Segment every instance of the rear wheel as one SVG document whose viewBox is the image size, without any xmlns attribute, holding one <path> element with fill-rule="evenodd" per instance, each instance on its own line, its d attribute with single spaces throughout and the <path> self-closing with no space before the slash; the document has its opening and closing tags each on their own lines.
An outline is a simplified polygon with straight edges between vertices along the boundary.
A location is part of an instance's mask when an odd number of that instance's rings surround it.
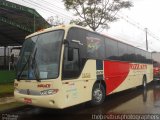
<svg viewBox="0 0 160 120">
<path fill-rule="evenodd" d="M 105 89 L 103 85 L 99 83 L 97 83 L 93 86 L 92 95 L 91 105 L 95 105 L 93 106 L 101 104 L 104 102 L 106 94 L 105 96 Z"/>
</svg>

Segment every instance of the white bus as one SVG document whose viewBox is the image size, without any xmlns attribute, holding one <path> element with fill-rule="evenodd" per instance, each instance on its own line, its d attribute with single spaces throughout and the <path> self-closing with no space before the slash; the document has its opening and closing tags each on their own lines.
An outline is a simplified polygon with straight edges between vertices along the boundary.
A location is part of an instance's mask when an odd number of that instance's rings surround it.
<svg viewBox="0 0 160 120">
<path fill-rule="evenodd" d="M 62 26 L 53 27 L 34 33 L 26 37 L 26 39 L 21 50 L 20 57 L 17 66 L 17 78 L 14 84 L 15 88 L 14 92 L 15 98 L 18 101 L 37 106 L 52 108 L 57 108 L 61 109 L 89 101 L 94 105 L 98 105 L 102 103 L 107 95 L 141 85 L 145 87 L 147 83 L 153 80 L 153 66 L 152 62 L 151 53 L 148 52 L 135 47 L 116 40 L 110 37 L 102 35 L 98 33 L 91 31 L 79 26 L 73 25 L 60 25 Z"/>
</svg>

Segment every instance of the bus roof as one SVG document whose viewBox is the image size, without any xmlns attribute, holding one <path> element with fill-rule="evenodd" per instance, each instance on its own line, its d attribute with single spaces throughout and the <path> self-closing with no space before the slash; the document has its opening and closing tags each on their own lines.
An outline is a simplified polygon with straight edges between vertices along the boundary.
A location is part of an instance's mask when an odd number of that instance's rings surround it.
<svg viewBox="0 0 160 120">
<path fill-rule="evenodd" d="M 46 29 L 42 29 L 38 31 L 27 36 L 26 35 L 26 39 L 30 37 L 36 36 L 36 35 L 48 32 L 55 30 L 61 29 L 66 30 L 71 29 L 69 28 L 74 27 L 90 30 L 88 31 L 93 31 L 90 29 L 84 28 L 84 27 L 73 24 L 67 24 L 69 25 L 65 25 L 53 26 L 51 27 Z"/>
<path fill-rule="evenodd" d="M 93 32 L 95 32 L 93 30 L 89 29 L 88 28 L 73 24 L 67 24 L 69 25 L 65 25 L 53 26 L 49 28 L 40 30 L 32 34 L 27 36 L 26 39 L 30 37 L 36 36 L 36 35 L 48 32 L 55 30 L 61 29 L 65 30 L 69 30 L 70 28 L 75 27 L 87 30 Z M 96 32 L 94 33 L 96 33 L 103 36 L 111 39 L 115 41 L 120 42 L 124 44 L 126 44 L 130 46 L 134 47 L 141 50 L 148 52 L 148 51 L 142 49 L 134 46 L 130 44 L 124 42 L 110 36 Z"/>
</svg>

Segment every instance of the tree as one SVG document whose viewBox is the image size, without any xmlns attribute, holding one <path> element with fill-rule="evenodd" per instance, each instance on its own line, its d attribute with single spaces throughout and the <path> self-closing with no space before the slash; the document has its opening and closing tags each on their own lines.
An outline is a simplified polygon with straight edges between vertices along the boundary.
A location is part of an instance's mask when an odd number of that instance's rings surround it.
<svg viewBox="0 0 160 120">
<path fill-rule="evenodd" d="M 48 18 L 47 21 L 53 26 L 61 25 L 64 24 L 64 20 L 59 18 L 58 16 L 52 16 Z"/>
<path fill-rule="evenodd" d="M 74 19 L 76 20 L 72 20 L 71 19 L 70 24 L 74 24 L 79 25 L 84 27 L 87 26 L 87 23 L 82 21 L 81 19 Z"/>
<path fill-rule="evenodd" d="M 73 10 L 75 14 L 75 16 L 78 16 L 79 18 L 80 19 L 73 20 L 70 22 L 75 23 L 84 26 L 88 25 L 92 30 L 96 31 L 96 29 L 100 27 L 103 28 L 109 28 L 109 27 L 108 23 L 116 21 L 119 18 L 115 16 L 119 10 L 125 8 L 129 8 L 133 6 L 132 2 L 131 1 L 123 0 L 63 0 L 65 6 L 68 11 L 72 11 Z"/>
</svg>

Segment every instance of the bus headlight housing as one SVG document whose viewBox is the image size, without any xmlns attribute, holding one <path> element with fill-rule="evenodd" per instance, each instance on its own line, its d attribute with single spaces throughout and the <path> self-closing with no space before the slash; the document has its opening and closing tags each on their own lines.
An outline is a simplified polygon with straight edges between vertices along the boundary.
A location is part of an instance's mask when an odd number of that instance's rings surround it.
<svg viewBox="0 0 160 120">
<path fill-rule="evenodd" d="M 14 90 L 15 92 L 19 93 L 21 91 L 19 89 L 15 87 Z"/>
</svg>

